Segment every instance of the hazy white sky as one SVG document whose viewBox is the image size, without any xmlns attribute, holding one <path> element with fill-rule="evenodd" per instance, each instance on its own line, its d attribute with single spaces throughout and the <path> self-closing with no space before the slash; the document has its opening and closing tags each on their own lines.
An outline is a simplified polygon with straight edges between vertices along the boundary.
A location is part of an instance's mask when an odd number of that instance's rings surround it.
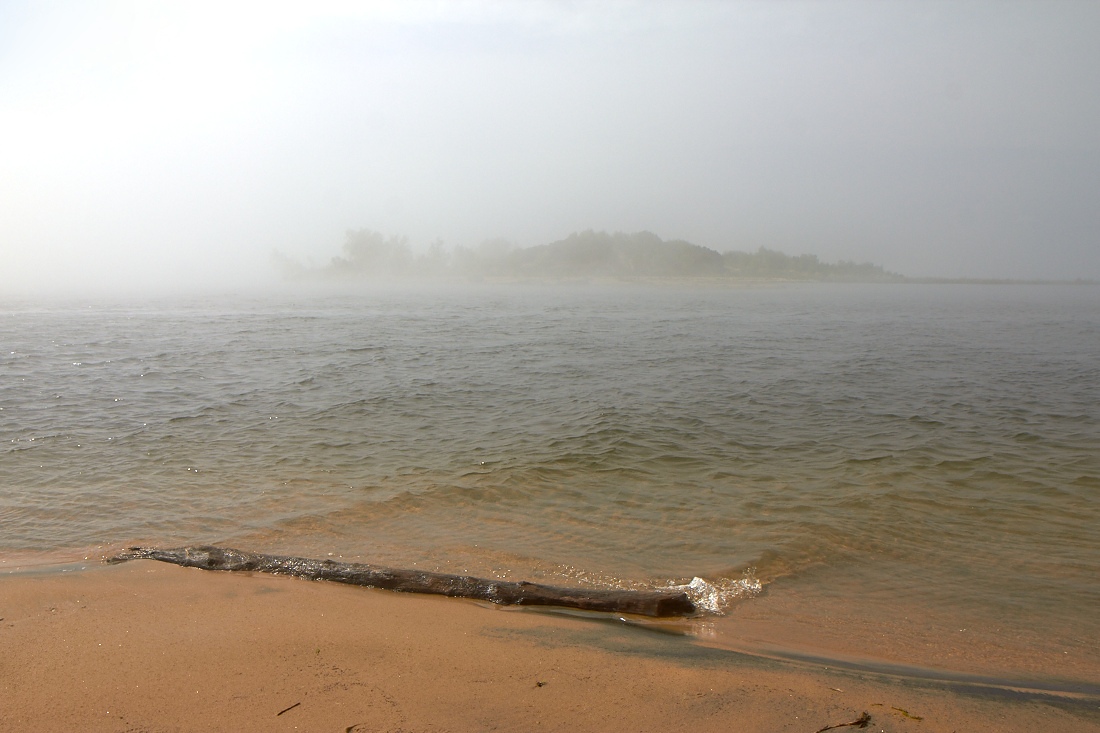
<svg viewBox="0 0 1100 733">
<path fill-rule="evenodd" d="M 525 246 L 553 241 L 580 229 L 648 231 L 722 250 L 767 248 L 875 263 L 909 275 L 1100 278 L 1100 5 L 1096 2 L 508 2 L 24 2 L 0 0 L 0 292 L 92 284 L 225 285 L 269 276 L 272 249 L 320 264 L 339 252 L 346 229 L 363 227 L 409 236 L 414 244 L 473 245 L 500 236 Z"/>
</svg>

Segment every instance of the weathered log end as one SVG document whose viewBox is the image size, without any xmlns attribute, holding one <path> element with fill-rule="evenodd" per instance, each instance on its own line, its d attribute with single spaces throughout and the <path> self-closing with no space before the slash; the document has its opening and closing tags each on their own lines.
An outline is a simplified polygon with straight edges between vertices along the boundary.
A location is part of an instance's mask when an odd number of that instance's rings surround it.
<svg viewBox="0 0 1100 733">
<path fill-rule="evenodd" d="M 601 612 L 630 614 L 654 617 L 681 617 L 695 615 L 698 609 L 685 592 L 676 591 L 631 591 L 556 587 L 527 582 L 502 581 L 440 573 L 382 568 L 361 564 L 287 556 L 267 555 L 211 546 L 191 546 L 172 549 L 131 547 L 107 559 L 106 563 L 115 564 L 131 560 L 148 559 L 209 570 L 256 571 L 391 590 L 484 600 L 503 605 L 531 605 L 554 606 Z"/>
<path fill-rule="evenodd" d="M 213 546 L 189 546 L 184 548 L 166 549 L 131 547 L 105 560 L 110 565 L 132 560 L 150 559 L 184 566 L 215 570 L 255 570 L 257 565 L 256 558 L 265 557 L 227 548 L 220 548 Z"/>
<path fill-rule="evenodd" d="M 130 547 L 112 556 L 108 557 L 104 560 L 106 564 L 118 564 L 132 560 L 145 559 L 151 559 L 150 549 L 138 547 Z"/>
</svg>

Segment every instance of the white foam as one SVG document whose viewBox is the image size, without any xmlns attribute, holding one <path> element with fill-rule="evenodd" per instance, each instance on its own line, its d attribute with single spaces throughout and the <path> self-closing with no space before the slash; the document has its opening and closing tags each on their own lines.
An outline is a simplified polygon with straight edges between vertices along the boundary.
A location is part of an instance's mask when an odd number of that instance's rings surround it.
<svg viewBox="0 0 1100 733">
<path fill-rule="evenodd" d="M 740 579 L 721 578 L 711 582 L 696 576 L 688 583 L 671 587 L 685 592 L 698 608 L 707 612 L 720 615 L 725 613 L 733 603 L 739 600 L 757 596 L 763 589 L 763 583 L 755 577 L 755 568 L 748 568 Z"/>
</svg>

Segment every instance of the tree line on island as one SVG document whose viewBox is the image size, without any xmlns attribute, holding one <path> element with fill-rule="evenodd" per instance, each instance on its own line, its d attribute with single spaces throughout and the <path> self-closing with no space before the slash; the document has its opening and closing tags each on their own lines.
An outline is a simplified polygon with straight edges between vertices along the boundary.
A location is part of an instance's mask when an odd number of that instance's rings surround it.
<svg viewBox="0 0 1100 733">
<path fill-rule="evenodd" d="M 474 248 L 459 246 L 448 250 L 439 239 L 421 253 L 414 252 L 406 236 L 386 235 L 367 229 L 348 231 L 342 253 L 321 267 L 309 267 L 279 253 L 274 253 L 275 264 L 289 280 L 352 280 L 368 278 L 426 278 L 492 280 L 646 280 L 668 278 L 739 280 L 761 279 L 846 282 L 905 282 L 906 278 L 874 264 L 845 261 L 827 263 L 810 254 L 792 256 L 762 247 L 755 252 L 717 251 L 682 240 L 664 240 L 650 232 L 631 233 L 594 231 L 578 232 L 556 242 L 521 249 L 505 240 L 489 240 Z"/>
</svg>

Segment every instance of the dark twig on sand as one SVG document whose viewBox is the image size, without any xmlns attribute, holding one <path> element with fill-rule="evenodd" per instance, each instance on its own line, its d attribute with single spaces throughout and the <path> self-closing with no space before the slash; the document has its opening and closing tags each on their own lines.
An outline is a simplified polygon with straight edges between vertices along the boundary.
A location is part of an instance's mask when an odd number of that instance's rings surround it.
<svg viewBox="0 0 1100 733">
<path fill-rule="evenodd" d="M 814 733 L 822 733 L 829 730 L 844 727 L 866 728 L 872 719 L 868 712 L 863 712 L 859 718 L 850 722 L 825 726 Z"/>
<path fill-rule="evenodd" d="M 301 702 L 298 702 L 284 709 L 277 713 L 277 717 L 301 705 Z"/>
<path fill-rule="evenodd" d="M 432 594 L 484 600 L 503 605 L 528 605 L 555 606 L 584 610 L 658 617 L 690 616 L 696 613 L 696 606 L 685 593 L 677 591 L 636 591 L 556 587 L 526 582 L 515 582 L 439 573 L 382 568 L 364 564 L 317 560 L 299 557 L 267 555 L 209 546 L 169 549 L 131 547 L 106 561 L 112 563 L 141 559 L 150 559 L 191 567 L 213 570 L 257 571 L 399 591 Z"/>
</svg>

